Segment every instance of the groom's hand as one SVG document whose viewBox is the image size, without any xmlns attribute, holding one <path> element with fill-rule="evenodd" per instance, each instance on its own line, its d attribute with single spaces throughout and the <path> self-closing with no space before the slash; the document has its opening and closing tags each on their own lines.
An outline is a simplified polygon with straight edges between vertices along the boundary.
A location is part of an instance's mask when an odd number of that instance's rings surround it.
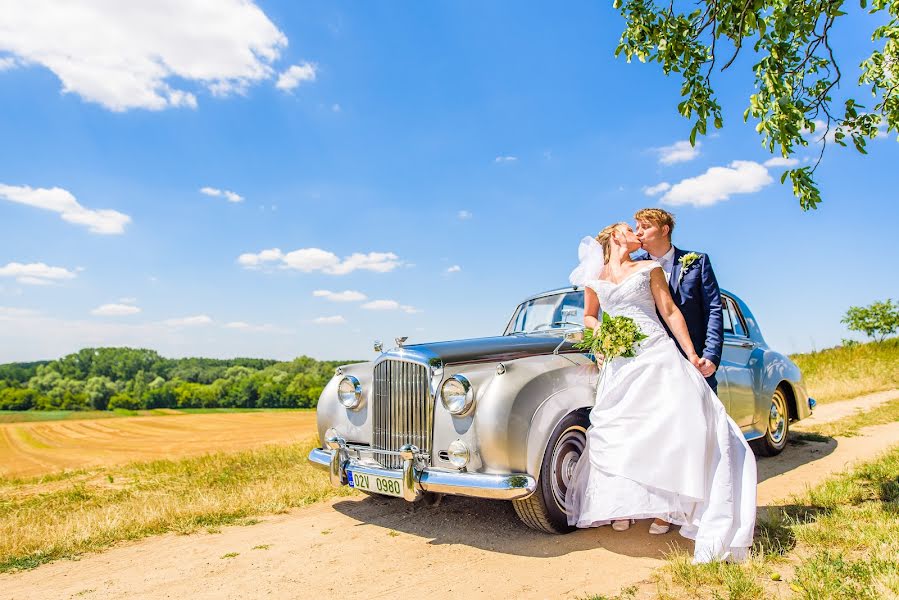
<svg viewBox="0 0 899 600">
<path fill-rule="evenodd" d="M 703 377 L 707 378 L 714 374 L 717 369 L 716 365 L 710 360 L 705 358 L 701 358 L 699 362 L 699 369 Z"/>
</svg>

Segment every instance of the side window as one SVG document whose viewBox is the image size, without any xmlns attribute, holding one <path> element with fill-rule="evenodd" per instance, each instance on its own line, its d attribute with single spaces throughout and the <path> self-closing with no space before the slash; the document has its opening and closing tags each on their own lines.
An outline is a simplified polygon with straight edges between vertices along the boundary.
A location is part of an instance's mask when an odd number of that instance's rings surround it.
<svg viewBox="0 0 899 600">
<path fill-rule="evenodd" d="M 729 318 L 732 324 L 733 332 L 736 336 L 748 337 L 748 335 L 738 308 L 733 300 L 729 298 L 726 298 L 726 303 L 727 309 L 725 312 L 729 314 Z"/>
<path fill-rule="evenodd" d="M 722 309 L 723 327 L 724 333 L 730 334 L 734 334 L 733 322 L 729 308 L 729 299 L 722 296 L 722 301 L 723 305 Z"/>
</svg>

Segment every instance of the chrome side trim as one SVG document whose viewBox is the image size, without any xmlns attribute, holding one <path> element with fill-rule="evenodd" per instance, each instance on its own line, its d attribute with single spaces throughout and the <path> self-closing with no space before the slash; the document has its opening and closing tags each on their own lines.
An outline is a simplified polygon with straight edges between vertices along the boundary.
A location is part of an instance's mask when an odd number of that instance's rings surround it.
<svg viewBox="0 0 899 600">
<path fill-rule="evenodd" d="M 526 498 L 535 492 L 537 485 L 535 478 L 526 474 L 486 474 L 439 470 L 430 467 L 420 470 L 414 468 L 415 456 L 404 461 L 404 468 L 400 470 L 386 469 L 374 465 L 357 463 L 351 459 L 344 462 L 336 461 L 340 465 L 339 476 L 342 485 L 346 485 L 346 468 L 362 473 L 399 480 L 402 486 L 404 499 L 411 502 L 419 498 L 421 492 L 429 492 L 501 500 L 512 500 Z M 318 448 L 311 451 L 308 459 L 310 463 L 324 470 L 329 470 L 334 461 L 332 451 Z M 411 447 L 407 452 L 412 453 Z"/>
</svg>

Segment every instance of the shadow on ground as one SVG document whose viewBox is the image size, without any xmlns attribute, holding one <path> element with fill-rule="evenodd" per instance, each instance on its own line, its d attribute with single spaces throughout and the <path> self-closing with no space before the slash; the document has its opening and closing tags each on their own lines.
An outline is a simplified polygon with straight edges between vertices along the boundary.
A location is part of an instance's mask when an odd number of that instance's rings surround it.
<svg viewBox="0 0 899 600">
<path fill-rule="evenodd" d="M 423 502 L 411 504 L 399 499 L 372 495 L 361 501 L 342 501 L 334 504 L 334 509 L 358 521 L 358 526 L 375 526 L 429 539 L 434 546 L 459 544 L 511 555 L 539 557 L 558 556 L 602 547 L 613 553 L 629 556 L 661 559 L 672 551 L 693 552 L 693 542 L 679 536 L 674 528 L 666 535 L 654 536 L 647 533 L 649 521 L 639 521 L 626 532 L 615 532 L 609 527 L 580 530 L 564 535 L 551 535 L 531 530 L 519 521 L 510 502 L 447 496 L 436 507 Z M 836 449 L 837 441 L 831 438 L 809 438 L 792 434 L 789 445 L 780 456 L 758 459 L 759 483 L 829 455 Z"/>
<path fill-rule="evenodd" d="M 360 501 L 345 501 L 334 504 L 334 509 L 358 521 L 358 526 L 372 525 L 429 539 L 431 545 L 449 545 L 460 544 L 490 551 L 520 556 L 543 557 L 562 556 L 574 552 L 587 551 L 602 547 L 611 552 L 628 556 L 657 558 L 661 559 L 672 550 L 681 550 L 692 553 L 692 542 L 679 536 L 673 527 L 669 534 L 658 536 L 648 534 L 649 520 L 639 521 L 626 532 L 615 532 L 609 527 L 580 530 L 564 535 L 552 535 L 528 529 L 518 518 L 510 502 L 446 496 L 438 506 L 429 506 L 422 502 L 411 504 L 399 499 L 372 496 Z"/>
<path fill-rule="evenodd" d="M 791 432 L 788 441 L 788 445 L 781 454 L 773 457 L 761 457 L 757 459 L 758 475 L 758 483 L 793 470 L 801 466 L 823 458 L 827 456 L 836 450 L 838 443 L 836 439 L 829 437 Z"/>
</svg>

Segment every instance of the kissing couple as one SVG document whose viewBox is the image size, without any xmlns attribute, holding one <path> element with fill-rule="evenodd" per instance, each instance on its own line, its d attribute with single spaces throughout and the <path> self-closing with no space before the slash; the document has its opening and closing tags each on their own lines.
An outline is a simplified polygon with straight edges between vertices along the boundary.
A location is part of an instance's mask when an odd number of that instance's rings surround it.
<svg viewBox="0 0 899 600">
<path fill-rule="evenodd" d="M 594 238 L 584 238 L 579 249 L 580 263 L 570 275 L 571 283 L 585 288 L 584 326 L 600 333 L 599 313 L 632 319 L 644 337 L 636 346 L 634 356 L 605 359 L 590 419 L 586 446 L 572 473 L 566 497 L 569 524 L 584 528 L 610 524 L 615 531 L 627 530 L 636 519 L 651 519 L 650 534 L 666 534 L 672 525 L 680 527 L 680 535 L 695 541 L 693 563 L 726 560 L 737 562 L 747 560 L 753 539 L 756 510 L 756 462 L 740 429 L 728 415 L 717 395 L 715 373 L 722 355 L 723 327 L 720 291 L 707 255 L 678 249 L 670 242 L 676 219 L 663 209 L 651 208 L 636 212 L 634 228 L 623 222 L 607 226 Z M 645 253 L 634 258 L 630 255 L 642 249 Z"/>
</svg>

